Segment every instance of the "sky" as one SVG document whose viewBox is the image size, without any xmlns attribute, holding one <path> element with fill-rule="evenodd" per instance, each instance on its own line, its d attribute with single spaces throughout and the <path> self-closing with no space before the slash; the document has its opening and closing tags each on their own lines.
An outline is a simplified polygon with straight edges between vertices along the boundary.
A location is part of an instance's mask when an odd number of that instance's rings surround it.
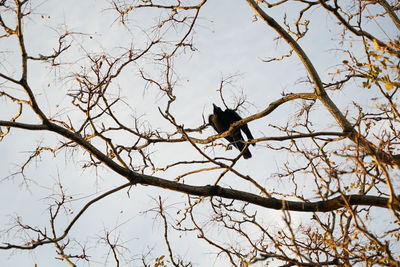
<svg viewBox="0 0 400 267">
<path fill-rule="evenodd" d="M 218 91 L 221 79 L 233 76 L 232 84 L 225 87 L 227 103 L 234 107 L 236 97 L 243 93 L 247 101 L 240 113 L 244 117 L 263 110 L 271 102 L 279 98 L 282 92 L 311 92 L 309 84 L 298 82 L 307 75 L 299 60 L 295 56 L 282 62 L 264 63 L 263 59 L 278 56 L 288 51 L 287 45 L 273 40 L 277 35 L 260 21 L 254 21 L 253 12 L 244 1 L 221 0 L 208 2 L 201 11 L 194 37 L 196 52 L 187 52 L 173 62 L 178 80 L 174 90 L 177 100 L 174 106 L 177 120 L 187 127 L 198 127 L 212 111 L 212 103 L 222 106 Z M 80 115 L 73 111 L 66 91 L 73 87 L 72 79 L 60 79 L 65 73 L 79 67 L 84 60 L 74 62 L 76 53 L 82 53 L 83 49 L 91 53 L 106 51 L 116 54 L 131 43 L 143 48 L 146 38 L 142 32 L 156 19 L 157 11 L 137 10 L 129 18 L 129 32 L 119 21 L 116 13 L 111 10 L 109 1 L 72 1 L 33 1 L 34 11 L 30 19 L 25 24 L 27 48 L 33 55 L 44 54 L 57 45 L 57 33 L 66 27 L 72 32 L 76 32 L 74 43 L 81 43 L 65 59 L 70 60 L 73 64 L 60 67 L 56 72 L 35 62 L 30 65 L 30 81 L 37 97 L 47 115 L 64 117 L 68 114 L 76 121 L 80 121 Z M 85 203 L 99 194 L 127 182 L 105 168 L 81 169 L 88 155 L 83 152 L 61 152 L 55 157 L 50 153 L 45 153 L 26 168 L 25 179 L 21 175 L 11 176 L 39 143 L 45 144 L 62 139 L 50 133 L 13 130 L 0 145 L 1 158 L 0 165 L 0 194 L 3 199 L 0 210 L 0 224 L 4 230 L 14 222 L 15 217 L 20 216 L 24 223 L 36 226 L 48 225 L 48 204 L 53 202 L 60 190 L 57 182 L 62 180 L 63 188 L 74 199 L 67 206 L 71 208 L 58 222 L 60 231 Z M 89 265 L 82 260 L 77 266 L 113 266 L 112 255 L 107 254 L 104 244 L 97 240 L 107 229 L 114 238 L 119 238 L 137 260 L 150 251 L 154 257 L 167 254 L 164 242 L 159 241 L 163 228 L 160 218 L 152 211 L 159 196 L 164 200 L 171 214 L 176 213 L 186 200 L 186 195 L 145 186 L 136 186 L 128 192 L 124 190 L 102 200 L 91 207 L 71 231 L 71 238 L 78 238 L 81 246 L 86 245 L 92 261 Z M 121 120 L 132 123 L 132 116 L 141 116 L 156 128 L 167 127 L 154 106 L 165 107 L 166 99 L 153 88 L 146 89 L 136 75 L 140 66 L 151 73 L 158 72 L 155 66 L 143 60 L 139 66 L 134 66 L 122 74 L 118 82 L 125 101 L 130 107 L 122 105 Z M 310 34 L 299 42 L 308 53 L 323 79 L 328 80 L 329 74 L 345 57 L 331 41 L 339 36 L 326 28 L 333 27 L 331 19 L 317 9 L 311 13 Z M 271 152 L 262 144 L 251 148 L 253 158 L 247 161 L 241 160 L 236 168 L 257 178 L 267 189 L 290 190 L 273 176 L 279 169 L 279 164 L 291 156 Z M 203 242 L 198 242 L 195 235 L 183 235 L 171 234 L 177 252 L 200 266 L 221 266 L 227 260 L 218 256 Z M 0 266 L 67 266 L 56 258 L 53 246 L 43 246 L 33 251 L 0 251 Z M 279 122 L 283 124 L 294 115 L 293 105 L 284 105 L 268 117 L 249 123 L 254 137 L 269 136 L 277 132 L 268 124 Z M 163 167 L 177 159 L 189 157 L 195 153 L 189 144 L 153 146 L 156 163 Z M 350 88 L 345 91 L 331 93 L 341 109 L 348 107 L 354 98 L 365 102 L 374 95 L 371 91 L 361 95 Z M 13 42 L 0 40 L 0 49 L 11 51 L 0 67 L 18 77 L 17 55 L 13 51 Z M 185 182 L 200 185 L 214 183 L 215 173 L 190 176 Z M 321 110 L 315 122 L 322 130 L 331 129 L 334 122 L 320 105 Z M 280 225 L 281 213 L 277 211 L 259 210 L 265 217 L 266 223 Z M 244 186 L 250 191 L 256 191 L 238 178 L 227 176 L 220 185 L 238 187 Z M 0 231 L 0 241 L 8 240 L 19 241 L 17 231 Z M 278 21 L 282 21 L 283 12 L 293 15 L 297 9 L 282 10 L 278 8 L 270 12 Z M 155 174 L 164 178 L 173 179 L 181 170 Z M 293 220 L 300 222 L 309 218 L 307 214 L 293 213 Z M 10 110 L 1 109 L 0 120 L 8 117 Z M 22 117 L 21 121 L 37 120 L 31 113 Z M 219 150 L 215 153 L 234 155 L 237 151 Z M 208 128 L 201 136 L 205 138 L 215 132 Z M 130 143 L 129 136 L 118 136 L 122 142 Z M 218 229 L 213 229 L 214 233 L 218 237 Z M 303 188 L 308 186 L 304 181 Z M 195 248 L 188 244 L 196 244 Z"/>
</svg>

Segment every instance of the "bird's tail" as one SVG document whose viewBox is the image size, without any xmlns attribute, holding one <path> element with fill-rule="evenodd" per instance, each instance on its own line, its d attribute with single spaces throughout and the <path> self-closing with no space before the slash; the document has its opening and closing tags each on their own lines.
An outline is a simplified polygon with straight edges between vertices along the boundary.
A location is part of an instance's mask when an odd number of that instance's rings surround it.
<svg viewBox="0 0 400 267">
<path fill-rule="evenodd" d="M 235 142 L 234 144 L 239 150 L 240 151 L 242 152 L 243 150 L 243 156 L 246 160 L 247 159 L 252 157 L 252 153 L 251 155 L 249 148 L 248 150 L 248 146 L 246 146 L 244 142 L 238 141 L 240 142 Z"/>
<path fill-rule="evenodd" d="M 252 157 L 252 155 L 249 150 L 250 149 L 246 148 L 243 153 L 243 157 L 246 159 L 248 159 Z"/>
</svg>

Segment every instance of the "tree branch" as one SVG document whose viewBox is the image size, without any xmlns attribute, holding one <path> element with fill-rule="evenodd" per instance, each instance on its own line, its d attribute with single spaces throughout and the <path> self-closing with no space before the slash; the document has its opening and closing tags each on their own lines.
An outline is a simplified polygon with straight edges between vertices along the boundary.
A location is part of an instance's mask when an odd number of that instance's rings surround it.
<svg viewBox="0 0 400 267">
<path fill-rule="evenodd" d="M 244 201 L 267 208 L 307 212 L 326 212 L 346 207 L 348 202 L 350 205 L 364 205 L 388 208 L 388 203 L 389 199 L 384 197 L 356 195 L 340 196 L 330 200 L 315 202 L 301 202 L 280 200 L 275 198 L 267 198 L 254 194 L 232 189 L 225 188 L 218 186 L 196 186 L 184 184 L 153 176 L 138 173 L 123 167 L 118 164 L 79 135 L 57 125 L 51 122 L 47 125 L 31 125 L 7 122 L 6 126 L 16 125 L 16 127 L 33 130 L 48 130 L 59 134 L 77 143 L 102 162 L 107 166 L 127 179 L 133 184 L 150 185 L 192 195 L 203 196 L 219 196 L 225 198 Z M 392 209 L 400 210 L 398 205 L 392 205 Z M 0 121 L 0 125 L 3 125 L 3 121 Z"/>
<path fill-rule="evenodd" d="M 363 149 L 367 153 L 384 162 L 396 165 L 400 168 L 400 155 L 393 156 L 381 150 L 358 133 L 344 115 L 327 94 L 319 75 L 307 55 L 298 43 L 292 38 L 290 34 L 286 31 L 271 17 L 264 12 L 257 4 L 254 0 L 246 0 L 249 5 L 261 19 L 276 31 L 293 49 L 296 53 L 306 69 L 314 83 L 315 87 L 315 93 L 318 98 L 330 113 L 339 125 L 344 131 L 349 133 L 349 138 Z"/>
<path fill-rule="evenodd" d="M 0 246 L 0 249 L 15 249 L 13 248 L 26 250 L 33 249 L 39 246 L 51 243 L 56 243 L 60 241 L 66 237 L 73 226 L 88 208 L 93 204 L 104 198 L 109 195 L 119 191 L 124 188 L 131 185 L 131 183 L 127 183 L 112 189 L 104 193 L 88 202 L 78 213 L 72 220 L 66 228 L 61 236 L 53 238 L 48 237 L 43 240 L 29 242 L 29 245 L 20 245 L 6 244 L 6 246 Z"/>
</svg>

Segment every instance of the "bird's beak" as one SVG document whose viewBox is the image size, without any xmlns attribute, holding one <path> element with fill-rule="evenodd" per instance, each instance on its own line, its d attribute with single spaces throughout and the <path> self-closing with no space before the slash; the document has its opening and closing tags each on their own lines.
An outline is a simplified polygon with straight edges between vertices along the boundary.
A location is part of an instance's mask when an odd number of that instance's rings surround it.
<svg viewBox="0 0 400 267">
<path fill-rule="evenodd" d="M 213 112 L 215 115 L 218 111 L 218 105 L 217 107 L 214 103 L 213 106 Z"/>
</svg>

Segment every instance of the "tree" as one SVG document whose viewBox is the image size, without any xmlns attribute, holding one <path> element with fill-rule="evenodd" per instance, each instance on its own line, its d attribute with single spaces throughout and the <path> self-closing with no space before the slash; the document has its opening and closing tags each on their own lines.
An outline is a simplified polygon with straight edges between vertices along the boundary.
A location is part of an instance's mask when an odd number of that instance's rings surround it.
<svg viewBox="0 0 400 267">
<path fill-rule="evenodd" d="M 398 4 L 384 0 L 368 1 L 286 1 L 245 0 L 241 3 L 201 1 L 115 1 L 95 4 L 68 2 L 61 13 L 58 8 L 61 3 L 1 0 L 0 4 L 1 48 L 0 96 L 1 100 L 1 143 L 10 160 L 7 170 L 2 170 L 3 203 L 8 203 L 4 213 L 9 222 L 2 227 L 1 253 L 35 251 L 42 247 L 55 250 L 56 259 L 74 266 L 85 263 L 96 264 L 162 266 L 190 266 L 197 261 L 209 265 L 210 261 L 199 258 L 210 252 L 215 264 L 240 266 L 273 264 L 286 266 L 357 265 L 377 265 L 398 266 L 400 261 L 399 172 L 400 163 L 399 62 L 400 54 Z M 245 46 L 225 40 L 204 50 L 197 50 L 213 40 L 201 36 L 211 32 L 213 21 L 206 21 L 208 14 L 222 20 L 232 15 L 248 19 L 228 27 L 230 36 L 236 36 Z M 244 119 L 234 123 L 227 132 L 216 135 L 206 121 L 217 96 L 224 107 L 239 111 Z M 255 147 L 252 158 L 247 161 L 223 139 L 246 122 L 253 131 Z M 210 78 L 223 68 L 229 68 L 230 62 L 237 62 L 236 70 L 243 74 L 223 74 L 218 84 Z M 238 48 L 225 63 L 217 58 L 231 46 Z M 205 69 L 197 69 L 202 60 L 212 63 Z M 257 29 L 252 41 L 246 37 L 251 28 Z M 17 149 L 30 154 L 14 159 Z M 249 61 L 255 73 L 244 73 Z M 266 52 L 264 48 L 275 43 L 278 48 Z M 250 54 L 261 46 L 264 54 Z M 153 230 L 146 225 L 154 220 Z"/>
</svg>

